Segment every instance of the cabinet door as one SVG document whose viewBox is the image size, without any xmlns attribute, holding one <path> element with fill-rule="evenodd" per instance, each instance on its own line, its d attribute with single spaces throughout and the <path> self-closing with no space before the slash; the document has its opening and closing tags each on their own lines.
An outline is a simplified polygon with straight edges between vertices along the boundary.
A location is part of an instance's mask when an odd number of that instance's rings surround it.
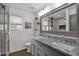
<svg viewBox="0 0 79 59">
<path fill-rule="evenodd" d="M 35 41 L 34 45 L 35 43 L 35 56 L 38 56 L 38 51 L 39 45 L 37 41 Z"/>
<path fill-rule="evenodd" d="M 33 39 L 31 43 L 32 45 L 32 54 L 34 57 L 35 53 L 35 41 Z"/>
<path fill-rule="evenodd" d="M 34 57 L 35 53 L 35 46 L 36 45 L 32 44 L 32 54 Z"/>
<path fill-rule="evenodd" d="M 44 46 L 42 43 L 39 43 L 39 54 L 40 56 L 44 56 L 45 55 L 45 51 Z"/>
<path fill-rule="evenodd" d="M 37 42 L 38 41 L 32 40 L 32 54 L 33 56 L 37 56 L 38 54 L 38 48 L 39 46 Z"/>
<path fill-rule="evenodd" d="M 61 54 L 52 48 L 46 45 L 44 45 L 44 55 L 47 56 L 62 56 L 62 54 Z"/>
</svg>

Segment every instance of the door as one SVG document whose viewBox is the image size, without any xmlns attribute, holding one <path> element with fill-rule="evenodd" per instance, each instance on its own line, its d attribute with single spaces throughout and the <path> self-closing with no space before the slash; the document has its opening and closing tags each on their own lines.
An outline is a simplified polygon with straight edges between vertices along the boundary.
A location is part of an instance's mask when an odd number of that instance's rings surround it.
<svg viewBox="0 0 79 59">
<path fill-rule="evenodd" d="M 8 8 L 6 7 L 2 4 L 0 4 L 0 56 L 4 56 L 9 54 L 9 17 Z"/>
</svg>

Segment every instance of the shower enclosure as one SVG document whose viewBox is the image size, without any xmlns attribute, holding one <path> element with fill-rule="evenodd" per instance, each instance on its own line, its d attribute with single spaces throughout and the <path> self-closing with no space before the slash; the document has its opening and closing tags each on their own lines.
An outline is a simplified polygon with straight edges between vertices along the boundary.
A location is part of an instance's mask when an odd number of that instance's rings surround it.
<svg viewBox="0 0 79 59">
<path fill-rule="evenodd" d="M 0 3 L 0 56 L 5 56 L 9 54 L 9 8 L 5 6 L 5 5 Z"/>
</svg>

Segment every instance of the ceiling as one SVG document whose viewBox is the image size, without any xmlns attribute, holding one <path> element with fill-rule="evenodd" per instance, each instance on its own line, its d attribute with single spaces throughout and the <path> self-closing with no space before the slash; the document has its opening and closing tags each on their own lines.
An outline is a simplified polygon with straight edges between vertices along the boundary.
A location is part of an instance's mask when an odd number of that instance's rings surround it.
<svg viewBox="0 0 79 59">
<path fill-rule="evenodd" d="M 37 13 L 44 8 L 50 4 L 53 4 L 51 3 L 8 3 L 4 4 L 7 5 L 9 7 L 21 9 L 21 10 L 28 11 L 32 12 Z"/>
</svg>

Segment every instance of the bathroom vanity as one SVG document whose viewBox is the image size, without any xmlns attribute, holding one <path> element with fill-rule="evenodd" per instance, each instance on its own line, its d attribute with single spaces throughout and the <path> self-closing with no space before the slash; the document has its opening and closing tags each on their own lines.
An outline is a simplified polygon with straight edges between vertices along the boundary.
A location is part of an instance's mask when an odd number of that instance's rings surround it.
<svg viewBox="0 0 79 59">
<path fill-rule="evenodd" d="M 61 6 L 57 8 L 42 16 L 41 16 L 40 21 L 41 25 L 40 23 L 40 35 L 38 37 L 34 37 L 32 41 L 32 55 L 37 56 L 79 56 L 79 4 L 73 3 L 68 3 L 64 4 Z"/>
<path fill-rule="evenodd" d="M 33 51 L 32 49 L 32 55 L 37 56 L 74 56 L 79 55 L 78 51 L 79 53 L 79 50 L 78 45 L 75 43 L 78 43 L 78 38 L 76 37 L 60 36 L 58 35 L 59 36 L 55 35 L 47 34 L 41 34 L 45 36 L 44 37 L 40 36 L 42 37 L 34 37 L 32 43 L 32 47 Z"/>
</svg>

